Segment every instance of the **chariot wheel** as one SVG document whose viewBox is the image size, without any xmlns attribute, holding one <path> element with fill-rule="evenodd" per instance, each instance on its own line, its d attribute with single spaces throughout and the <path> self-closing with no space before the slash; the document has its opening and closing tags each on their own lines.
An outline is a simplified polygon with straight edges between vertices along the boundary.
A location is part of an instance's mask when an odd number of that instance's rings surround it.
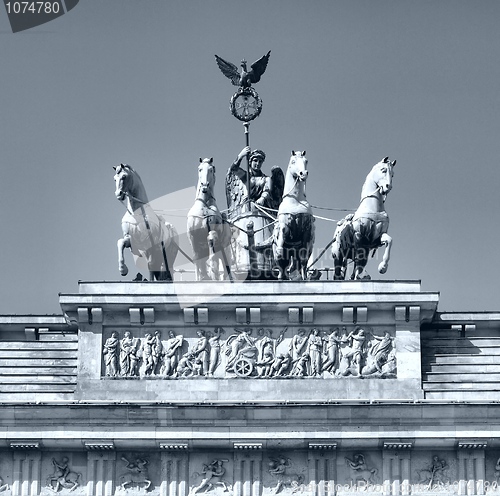
<svg viewBox="0 0 500 496">
<path fill-rule="evenodd" d="M 254 369 L 253 363 L 249 359 L 245 358 L 242 357 L 237 359 L 234 365 L 234 370 L 235 374 L 239 377 L 247 377 L 251 375 Z"/>
</svg>

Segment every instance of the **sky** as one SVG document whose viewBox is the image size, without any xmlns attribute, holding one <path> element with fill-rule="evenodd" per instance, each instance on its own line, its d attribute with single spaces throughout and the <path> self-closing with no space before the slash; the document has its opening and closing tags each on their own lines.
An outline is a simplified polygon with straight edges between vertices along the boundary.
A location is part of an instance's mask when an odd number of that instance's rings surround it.
<svg viewBox="0 0 500 496">
<path fill-rule="evenodd" d="M 393 245 L 390 267 L 385 275 L 378 275 L 375 260 L 366 267 L 375 280 L 421 280 L 423 290 L 440 292 L 439 311 L 500 311 L 498 248 L 500 244 L 499 216 L 500 158 L 500 35 L 498 29 L 500 1 L 418 0 L 82 0 L 73 10 L 51 22 L 13 35 L 5 11 L 0 9 L 0 58 L 2 65 L 0 100 L 0 203 L 1 207 L 0 314 L 59 314 L 58 293 L 77 293 L 79 280 L 132 280 L 135 272 L 123 279 L 118 272 L 116 244 L 125 207 L 115 199 L 112 167 L 124 161 L 139 171 L 151 200 L 196 186 L 199 157 L 213 157 L 217 170 L 216 196 L 220 210 L 225 208 L 224 177 L 228 167 L 245 144 L 242 124 L 229 113 L 229 101 L 235 89 L 216 67 L 215 54 L 238 65 L 243 57 L 250 63 L 272 50 L 267 71 L 255 87 L 263 101 L 262 114 L 250 125 L 250 146 L 266 150 L 265 172 L 274 165 L 287 166 L 291 150 L 306 150 L 309 160 L 307 194 L 316 214 L 331 220 L 316 220 L 316 254 L 331 240 L 336 222 L 346 213 L 335 209 L 356 210 L 366 173 L 385 156 L 397 160 L 392 189 L 386 202 Z M 329 250 L 317 266 L 333 266 Z M 171 215 L 184 219 L 180 208 Z"/>
</svg>

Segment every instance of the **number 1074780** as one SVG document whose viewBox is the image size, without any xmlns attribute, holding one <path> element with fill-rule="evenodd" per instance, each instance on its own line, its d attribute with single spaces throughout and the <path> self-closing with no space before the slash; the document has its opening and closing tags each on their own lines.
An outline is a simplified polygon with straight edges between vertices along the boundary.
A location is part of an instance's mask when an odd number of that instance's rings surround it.
<svg viewBox="0 0 500 496">
<path fill-rule="evenodd" d="M 24 1 L 20 2 L 16 1 L 17 2 L 9 2 L 5 3 L 8 14 L 29 14 L 27 13 L 36 14 L 58 14 L 60 9 L 60 2 L 41 2 L 43 1 L 31 2 Z"/>
</svg>

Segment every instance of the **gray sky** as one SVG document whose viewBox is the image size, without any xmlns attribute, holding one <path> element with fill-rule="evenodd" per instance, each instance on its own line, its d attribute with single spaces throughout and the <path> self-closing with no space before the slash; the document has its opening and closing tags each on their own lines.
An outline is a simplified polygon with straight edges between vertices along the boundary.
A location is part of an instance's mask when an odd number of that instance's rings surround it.
<svg viewBox="0 0 500 496">
<path fill-rule="evenodd" d="M 356 209 L 362 184 L 372 165 L 387 155 L 397 161 L 392 191 L 386 203 L 394 245 L 388 274 L 379 276 L 373 260 L 367 268 L 375 279 L 421 279 L 423 290 L 441 291 L 440 311 L 499 310 L 498 219 L 499 208 L 500 50 L 500 1 L 274 0 L 85 0 L 58 20 L 12 35 L 5 12 L 0 12 L 0 48 L 2 79 L 0 95 L 1 195 L 0 313 L 58 313 L 58 292 L 77 292 L 77 280 L 118 280 L 116 249 L 124 207 L 115 199 L 112 166 L 124 161 L 138 169 L 151 199 L 196 185 L 198 157 L 213 157 L 218 171 L 217 197 L 220 209 L 226 208 L 223 187 L 225 171 L 244 144 L 243 126 L 229 113 L 228 102 L 235 89 L 216 67 L 214 53 L 236 64 L 244 57 L 251 63 L 272 49 L 268 69 L 255 88 L 263 100 L 263 112 L 250 128 L 251 145 L 267 151 L 266 169 L 287 165 L 291 149 L 305 149 L 309 158 L 308 200 L 318 207 Z M 317 220 L 316 250 L 321 250 L 331 238 L 335 223 Z M 316 214 L 338 220 L 340 212 L 316 209 Z M 329 253 L 318 265 L 332 265 Z"/>
</svg>

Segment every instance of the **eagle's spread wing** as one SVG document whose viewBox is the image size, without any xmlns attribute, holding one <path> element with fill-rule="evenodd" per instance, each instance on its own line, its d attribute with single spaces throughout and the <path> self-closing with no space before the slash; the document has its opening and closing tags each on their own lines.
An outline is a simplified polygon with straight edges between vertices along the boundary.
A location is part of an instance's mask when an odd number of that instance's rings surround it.
<svg viewBox="0 0 500 496">
<path fill-rule="evenodd" d="M 267 67 L 271 51 L 268 52 L 268 53 L 259 59 L 251 65 L 251 69 L 249 72 L 249 78 L 251 83 L 255 83 L 259 82 L 262 75 L 265 71 Z"/>
<path fill-rule="evenodd" d="M 231 80 L 232 84 L 238 86 L 240 83 L 240 75 L 238 69 L 235 65 L 231 63 L 226 61 L 219 56 L 215 55 L 216 61 L 218 66 L 223 74 Z"/>
</svg>

